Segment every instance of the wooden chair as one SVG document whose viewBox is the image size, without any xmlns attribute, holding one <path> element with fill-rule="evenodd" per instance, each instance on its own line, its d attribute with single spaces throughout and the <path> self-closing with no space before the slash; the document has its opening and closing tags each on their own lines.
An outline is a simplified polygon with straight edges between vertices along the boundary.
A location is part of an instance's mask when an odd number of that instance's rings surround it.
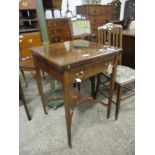
<svg viewBox="0 0 155 155">
<path fill-rule="evenodd" d="M 120 105 L 120 101 L 129 97 L 135 93 L 131 90 L 129 91 L 133 92 L 123 98 L 121 97 L 122 95 L 122 89 L 126 88 L 129 89 L 126 86 L 131 83 L 135 81 L 135 70 L 131 68 L 124 66 L 121 65 L 121 55 L 120 55 L 118 63 L 118 65 L 116 73 L 116 80 L 115 80 L 117 91 L 116 109 L 115 112 L 115 120 L 119 119 L 118 118 Z M 117 47 L 122 48 L 122 27 L 123 26 L 110 23 L 109 23 L 100 28 L 99 26 L 98 31 L 98 44 L 103 48 L 108 48 L 108 46 L 113 46 Z M 103 75 L 108 79 L 110 78 L 110 74 L 104 73 L 102 73 L 97 76 L 97 81 L 96 90 L 94 98 L 96 98 L 97 93 L 100 92 L 102 95 L 103 93 L 100 89 L 100 84 L 104 84 L 106 83 L 101 81 L 101 76 Z"/>
<path fill-rule="evenodd" d="M 26 83 L 26 85 L 28 85 L 25 77 L 24 71 L 30 71 L 35 79 L 39 93 L 40 94 L 42 94 L 43 93 L 40 88 L 40 84 L 39 84 L 37 79 L 35 78 L 37 78 L 36 74 L 39 74 L 40 79 L 41 78 L 40 74 L 40 70 L 37 68 L 35 68 L 33 60 L 32 55 L 31 55 L 24 57 L 21 52 L 20 47 L 20 43 L 19 45 L 19 52 L 20 56 L 19 63 L 19 68 L 21 72 Z M 46 109 L 46 105 L 44 104 L 44 100 L 42 103 L 43 105 L 44 113 L 47 114 Z"/>
</svg>

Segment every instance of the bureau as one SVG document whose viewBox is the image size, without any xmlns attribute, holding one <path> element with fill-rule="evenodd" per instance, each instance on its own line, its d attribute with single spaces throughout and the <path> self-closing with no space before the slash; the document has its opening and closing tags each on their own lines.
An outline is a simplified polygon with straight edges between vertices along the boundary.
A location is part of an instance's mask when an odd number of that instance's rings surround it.
<svg viewBox="0 0 155 155">
<path fill-rule="evenodd" d="M 60 18 L 62 19 L 50 19 L 46 20 L 47 27 L 48 31 L 48 36 L 50 44 L 51 43 L 61 42 L 66 41 L 71 39 L 71 36 L 69 23 L 69 19 L 65 18 L 64 19 Z"/>
<path fill-rule="evenodd" d="M 114 15 L 113 11 L 117 12 L 115 11 L 117 10 L 114 10 L 112 5 L 94 5 L 88 4 L 90 5 L 84 5 L 76 6 L 76 13 L 80 15 L 84 16 L 90 20 L 91 24 L 91 31 L 93 35 L 97 36 L 97 29 L 98 27 L 103 25 L 107 23 L 107 22 L 111 20 L 118 19 L 118 16 L 116 16 L 116 12 Z"/>
</svg>

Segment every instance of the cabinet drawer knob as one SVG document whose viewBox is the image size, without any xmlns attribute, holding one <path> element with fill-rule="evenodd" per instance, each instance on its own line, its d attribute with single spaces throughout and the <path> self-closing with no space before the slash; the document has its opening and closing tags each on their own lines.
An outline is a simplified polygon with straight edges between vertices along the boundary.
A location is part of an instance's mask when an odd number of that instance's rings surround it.
<svg viewBox="0 0 155 155">
<path fill-rule="evenodd" d="M 28 43 L 32 43 L 33 41 L 33 39 L 28 39 Z"/>
<path fill-rule="evenodd" d="M 84 75 L 84 71 L 82 71 L 80 72 L 75 74 L 77 78 L 82 78 Z"/>
<path fill-rule="evenodd" d="M 23 1 L 22 4 L 23 7 L 27 7 L 28 5 L 29 4 L 25 1 Z"/>
</svg>

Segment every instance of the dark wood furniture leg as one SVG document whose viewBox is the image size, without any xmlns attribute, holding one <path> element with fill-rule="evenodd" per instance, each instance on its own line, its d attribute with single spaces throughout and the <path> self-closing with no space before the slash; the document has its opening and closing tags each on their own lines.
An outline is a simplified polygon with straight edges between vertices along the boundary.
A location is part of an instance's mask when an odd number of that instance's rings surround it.
<svg viewBox="0 0 155 155">
<path fill-rule="evenodd" d="M 113 70 L 111 77 L 110 84 L 109 97 L 108 104 L 107 117 L 108 118 L 110 118 L 111 106 L 112 102 L 112 98 L 115 84 L 116 70 L 117 65 L 118 61 L 118 59 L 116 56 L 115 60 Z"/>
<path fill-rule="evenodd" d="M 91 95 L 94 99 L 95 97 L 95 76 L 91 76 L 93 77 L 90 77 L 91 85 Z"/>
<path fill-rule="evenodd" d="M 67 134 L 68 139 L 68 143 L 69 147 L 73 148 L 72 147 L 71 140 L 71 118 L 70 107 L 69 92 L 69 75 L 68 73 L 64 73 L 64 80 L 63 85 L 64 99 L 65 112 L 66 120 Z"/>
<path fill-rule="evenodd" d="M 26 102 L 23 91 L 20 80 L 19 78 L 19 96 L 21 99 L 23 103 L 25 111 L 26 111 L 26 114 L 29 121 L 31 120 L 31 116 L 30 116 L 28 108 Z"/>
<path fill-rule="evenodd" d="M 25 75 L 23 70 L 21 70 L 22 75 L 24 79 L 26 86 L 27 88 L 28 86 Z"/>
<path fill-rule="evenodd" d="M 99 73 L 97 76 L 97 80 L 96 89 L 94 95 L 93 99 L 94 98 L 95 100 L 99 89 L 99 88 L 101 77 Z"/>
<path fill-rule="evenodd" d="M 118 118 L 120 105 L 121 98 L 122 92 L 122 88 L 119 84 L 117 90 L 117 98 L 116 107 L 115 116 L 115 120 L 119 119 Z"/>
<path fill-rule="evenodd" d="M 44 111 L 45 114 L 48 114 L 46 110 L 45 98 L 44 95 L 42 85 L 42 81 L 40 73 L 40 72 L 39 68 L 37 71 L 36 69 L 36 80 L 39 92 L 41 98 L 42 104 Z"/>
</svg>

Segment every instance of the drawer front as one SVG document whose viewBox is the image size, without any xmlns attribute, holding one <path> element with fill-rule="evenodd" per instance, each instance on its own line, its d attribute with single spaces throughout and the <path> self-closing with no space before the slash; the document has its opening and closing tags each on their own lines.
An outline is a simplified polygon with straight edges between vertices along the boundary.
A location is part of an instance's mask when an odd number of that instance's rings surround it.
<svg viewBox="0 0 155 155">
<path fill-rule="evenodd" d="M 37 7 L 37 0 L 20 0 L 19 5 L 19 9 L 36 9 Z"/>
<path fill-rule="evenodd" d="M 106 16 L 102 15 L 104 16 L 92 16 L 89 18 L 91 22 L 92 25 L 101 24 L 105 23 L 109 18 L 110 17 Z"/>
<path fill-rule="evenodd" d="M 54 35 L 61 34 L 65 32 L 66 34 L 67 32 L 69 36 L 69 28 L 67 27 L 59 27 L 57 28 L 48 28 L 48 34 L 50 35 Z"/>
<path fill-rule="evenodd" d="M 103 71 L 106 71 L 108 69 L 108 65 L 111 63 L 112 64 L 114 64 L 114 60 L 112 57 L 111 59 L 101 62 L 96 63 L 91 65 L 75 68 L 74 70 L 70 71 L 68 72 L 70 72 L 69 77 L 69 81 L 72 82 L 70 83 L 75 82 L 76 78 L 78 78 L 82 80 L 87 79 L 87 78 L 97 74 Z"/>
<path fill-rule="evenodd" d="M 89 6 L 88 13 L 89 11 L 89 15 L 100 15 L 101 13 L 101 7 L 99 6 Z"/>
<path fill-rule="evenodd" d="M 51 43 L 62 42 L 67 41 L 71 39 L 69 35 L 60 35 L 58 36 L 53 36 L 49 37 L 50 44 Z"/>
<path fill-rule="evenodd" d="M 47 22 L 47 27 L 50 27 L 55 28 L 60 27 L 69 26 L 69 24 L 68 20 L 47 20 L 46 24 Z"/>
<path fill-rule="evenodd" d="M 25 48 L 20 48 L 20 54 L 21 58 L 30 57 L 32 57 L 32 54 L 30 50 L 29 51 L 29 47 Z"/>
<path fill-rule="evenodd" d="M 41 38 L 40 33 L 27 33 L 29 34 L 24 34 L 20 35 L 20 36 L 19 44 L 20 48 L 30 47 L 28 48 L 41 45 Z"/>
<path fill-rule="evenodd" d="M 102 8 L 101 11 L 102 16 L 103 15 L 107 15 L 112 14 L 112 7 L 110 6 L 106 6 Z"/>
</svg>

